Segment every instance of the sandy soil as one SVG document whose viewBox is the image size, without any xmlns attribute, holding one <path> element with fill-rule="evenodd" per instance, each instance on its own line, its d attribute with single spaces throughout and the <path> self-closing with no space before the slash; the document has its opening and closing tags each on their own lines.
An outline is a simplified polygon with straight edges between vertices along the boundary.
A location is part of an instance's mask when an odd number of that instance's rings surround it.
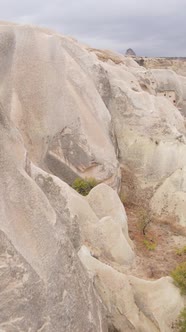
<svg viewBox="0 0 186 332">
<path fill-rule="evenodd" d="M 126 207 L 128 219 L 129 234 L 135 245 L 136 261 L 132 269 L 131 273 L 136 276 L 145 278 L 150 279 L 156 279 L 165 276 L 170 275 L 170 272 L 180 263 L 186 260 L 186 254 L 179 255 L 177 251 L 184 246 L 186 246 L 186 232 L 184 228 L 178 225 L 176 221 L 167 219 L 161 220 L 156 219 L 158 218 L 152 218 L 145 231 L 145 236 L 143 233 L 141 225 L 141 219 L 139 215 L 139 207 Z M 144 244 L 144 240 L 148 240 L 147 245 Z M 150 250 L 151 244 L 154 246 L 153 250 Z"/>
</svg>

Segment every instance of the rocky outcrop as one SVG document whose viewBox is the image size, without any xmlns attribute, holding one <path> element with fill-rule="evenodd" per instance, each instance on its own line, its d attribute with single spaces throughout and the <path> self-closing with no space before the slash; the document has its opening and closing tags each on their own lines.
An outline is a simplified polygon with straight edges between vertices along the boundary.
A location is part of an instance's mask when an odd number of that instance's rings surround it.
<svg viewBox="0 0 186 332">
<path fill-rule="evenodd" d="M 142 62 L 144 67 L 148 69 L 169 69 L 174 70 L 177 74 L 181 75 L 186 76 L 186 57 L 162 57 L 160 58 L 156 57 L 152 58 L 146 57 L 136 57 L 135 59 L 138 63 Z"/>
<path fill-rule="evenodd" d="M 100 262 L 91 256 L 86 247 L 82 247 L 79 253 L 80 258 L 92 277 L 100 295 L 108 310 L 109 324 L 110 327 L 114 327 L 116 331 L 133 331 L 154 332 L 163 331 L 167 332 L 172 330 L 172 323 L 177 317 L 184 304 L 178 289 L 174 286 L 170 277 L 163 278 L 156 281 L 146 281 L 130 276 L 128 276 L 118 272 L 111 267 Z"/>
<path fill-rule="evenodd" d="M 1 23 L 0 28 L 0 230 L 0 291 L 1 295 L 0 330 L 8 332 L 17 331 L 49 332 L 116 331 L 155 331 L 170 332 L 172 324 L 184 304 L 183 299 L 169 277 L 152 282 L 132 277 L 129 272 L 135 262 L 134 247 L 129 237 L 126 213 L 117 193 L 121 185 L 120 165 L 125 171 L 124 182 L 133 197 L 134 191 L 148 201 L 153 211 L 160 214 L 173 214 L 184 224 L 185 209 L 179 198 L 185 201 L 185 172 L 184 167 L 186 159 L 184 118 L 177 106 L 184 104 L 185 96 L 182 79 L 171 71 L 145 70 L 130 58 L 112 52 L 91 49 L 79 44 L 74 40 L 41 28 Z M 69 186 L 77 176 L 84 177 L 94 177 L 101 183 L 91 191 L 87 197 L 82 197 Z M 175 103 L 164 95 L 157 95 L 164 90 L 175 92 Z M 134 186 L 129 186 L 129 173 L 133 175 Z"/>
<path fill-rule="evenodd" d="M 129 193 L 130 198 L 135 198 L 138 192 L 137 199 L 141 200 L 144 205 L 145 200 L 149 202 L 155 193 L 157 188 L 174 172 L 185 165 L 186 152 L 185 147 L 185 120 L 179 108 L 183 108 L 184 93 L 183 92 L 183 83 L 177 75 L 173 71 L 167 70 L 147 70 L 143 68 L 127 65 L 123 63 L 117 66 L 110 62 L 101 62 L 92 73 L 95 78 L 97 87 L 111 114 L 113 124 L 115 131 L 120 163 L 124 170 L 125 177 L 123 190 Z M 133 186 L 129 181 L 132 173 Z"/>
<path fill-rule="evenodd" d="M 186 226 L 185 218 L 186 214 L 186 167 L 177 170 L 170 175 L 158 188 L 151 201 L 151 209 L 157 213 L 160 217 L 164 217 L 167 215 L 174 215 L 179 222 L 182 226 Z"/>
<path fill-rule="evenodd" d="M 0 162 L 1 169 L 0 182 L 0 246 L 1 290 L 0 330 L 8 332 L 19 330 L 46 331 L 90 331 L 108 331 L 104 319 L 104 309 L 77 257 L 75 249 L 63 227 L 63 210 L 59 211 L 52 206 L 47 198 L 37 185 L 25 171 L 25 150 L 19 134 L 15 127 L 10 127 L 10 123 L 1 109 L 0 144 L 1 157 Z"/>
<path fill-rule="evenodd" d="M 125 54 L 126 56 L 130 56 L 135 57 L 136 55 L 137 54 L 133 51 L 134 50 L 130 48 L 128 49 L 127 50 Z"/>
<path fill-rule="evenodd" d="M 22 136 L 10 119 L 12 89 L 11 91 L 11 64 L 13 60 L 13 54 L 15 35 L 11 28 L 1 29 L 1 54 L 0 58 L 1 78 L 1 101 L 3 105 L 0 109 L 0 205 L 0 265 L 1 295 L 0 330 L 8 332 L 22 330 L 54 332 L 61 331 L 107 331 L 107 324 L 104 318 L 104 308 L 77 256 L 71 241 L 63 228 L 63 214 L 53 208 L 45 195 L 24 169 L 29 170 Z M 28 91 L 26 85 L 22 83 L 22 90 Z M 39 129 L 37 126 L 30 131 Z"/>
<path fill-rule="evenodd" d="M 80 248 L 81 244 L 85 244 L 90 248 L 92 255 L 94 255 L 100 259 L 106 259 L 121 264 L 131 264 L 134 258 L 134 254 L 131 247 L 133 242 L 129 239 L 128 233 L 126 213 L 116 192 L 111 188 L 104 184 L 101 184 L 91 191 L 88 201 L 67 185 L 58 178 L 51 175 L 32 165 L 31 168 L 31 176 L 46 195 L 54 208 L 62 214 L 65 221 L 67 231 L 72 242 L 77 249 Z M 100 213 L 99 205 L 94 204 L 96 200 L 90 199 L 96 196 L 99 197 L 104 197 L 104 199 L 100 205 L 102 206 L 102 213 Z M 107 203 L 113 201 L 114 210 L 116 206 L 121 210 L 116 212 L 112 210 L 112 205 L 110 210 L 107 209 Z M 78 231 L 80 226 L 81 233 Z"/>
<path fill-rule="evenodd" d="M 7 53 L 13 54 L 12 70 L 7 73 L 9 79 L 1 81 L 1 93 L 3 99 L 7 95 L 7 103 L 11 104 L 11 110 L 10 117 L 22 135 L 29 157 L 38 165 L 49 171 L 71 184 L 77 176 L 88 177 L 92 176 L 101 181 L 105 180 L 115 188 L 119 188 L 120 182 L 120 177 L 118 163 L 112 141 L 112 134 L 111 117 L 96 89 L 90 77 L 79 61 L 79 51 L 86 57 L 88 52 L 80 48 L 78 44 L 67 38 L 34 28 L 18 26 L 13 26 L 1 26 L 1 36 L 2 52 L 5 52 L 5 45 L 7 45 L 6 54 L 1 54 L 2 71 L 8 64 Z M 74 57 L 71 50 L 66 48 L 73 46 Z"/>
</svg>

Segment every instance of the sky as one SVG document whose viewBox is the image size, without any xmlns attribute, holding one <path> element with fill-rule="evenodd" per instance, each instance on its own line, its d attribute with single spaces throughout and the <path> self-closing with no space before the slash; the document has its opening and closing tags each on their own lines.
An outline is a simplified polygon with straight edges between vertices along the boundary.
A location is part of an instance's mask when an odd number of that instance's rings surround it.
<svg viewBox="0 0 186 332">
<path fill-rule="evenodd" d="M 118 51 L 124 53 L 128 48 L 132 48 L 138 56 L 182 56 L 186 57 L 186 0 L 101 0 L 4 0 L 0 0 L 0 20 L 3 20 L 38 25 L 53 29 L 63 34 L 73 36 L 81 42 L 85 43 L 93 47 Z"/>
</svg>

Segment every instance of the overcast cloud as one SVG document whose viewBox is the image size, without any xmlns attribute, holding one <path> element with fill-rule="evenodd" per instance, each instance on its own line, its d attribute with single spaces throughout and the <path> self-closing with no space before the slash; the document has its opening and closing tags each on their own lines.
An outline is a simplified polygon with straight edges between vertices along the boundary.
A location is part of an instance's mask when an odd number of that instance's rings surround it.
<svg viewBox="0 0 186 332">
<path fill-rule="evenodd" d="M 22 1 L 16 0 L 0 0 L 0 11 L 1 15 L 0 19 L 4 20 L 41 25 L 54 29 L 64 34 L 70 35 L 94 47 L 113 49 L 121 52 L 125 52 L 127 48 L 132 48 L 138 55 L 151 56 L 186 56 L 186 0 L 158 0 L 154 1 L 150 0 L 26 0 Z"/>
</svg>

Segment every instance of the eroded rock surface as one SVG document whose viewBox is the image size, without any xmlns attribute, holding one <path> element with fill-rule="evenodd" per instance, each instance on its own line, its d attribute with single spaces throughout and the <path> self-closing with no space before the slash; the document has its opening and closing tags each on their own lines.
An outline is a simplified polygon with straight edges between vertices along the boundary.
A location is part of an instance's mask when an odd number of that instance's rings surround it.
<svg viewBox="0 0 186 332">
<path fill-rule="evenodd" d="M 139 66 L 135 61 L 110 51 L 96 50 L 85 47 L 74 40 L 44 29 L 22 25 L 0 23 L 0 221 L 0 292 L 1 296 L 0 327 L 1 332 L 27 331 L 36 332 L 61 332 L 152 331 L 171 332 L 171 325 L 184 305 L 184 300 L 170 278 L 165 278 L 152 282 L 136 278 L 117 271 L 116 267 L 127 267 L 128 272 L 135 262 L 134 247 L 129 237 L 126 212 L 116 192 L 121 186 L 120 165 L 125 171 L 123 180 L 131 195 L 144 192 L 144 197 L 155 213 L 173 215 L 185 226 L 185 169 L 186 155 L 184 113 L 185 91 L 185 80 L 171 71 L 155 69 L 149 70 Z M 106 184 L 100 184 L 90 192 L 86 198 L 81 196 L 69 186 L 77 176 L 94 178 Z M 129 174 L 135 179 L 133 186 L 128 186 Z M 171 302 L 167 294 L 171 294 Z"/>
<path fill-rule="evenodd" d="M 163 331 L 167 332 L 172 330 L 172 320 L 174 321 L 182 308 L 184 304 L 178 289 L 173 284 L 171 278 L 162 278 L 157 281 L 146 281 L 120 273 L 111 267 L 100 262 L 90 255 L 89 251 L 86 247 L 82 247 L 79 253 L 80 258 L 92 277 L 100 295 L 108 310 L 109 314 L 109 325 L 115 327 L 117 331 L 137 331 L 150 332 Z"/>
<path fill-rule="evenodd" d="M 155 193 L 157 188 L 173 173 L 185 166 L 186 150 L 186 136 L 184 111 L 185 107 L 185 77 L 180 77 L 173 70 L 159 69 L 146 69 L 132 64 L 133 60 L 129 63 L 127 58 L 120 56 L 121 63 L 115 65 L 113 57 L 107 55 L 107 61 L 103 61 L 100 57 L 100 64 L 94 66 L 94 71 L 92 71 L 98 90 L 111 114 L 113 124 L 115 131 L 118 154 L 119 161 L 125 172 L 125 180 L 123 179 L 124 186 L 123 190 L 129 193 L 130 198 L 135 198 L 138 191 L 137 199 L 142 199 L 149 202 Z M 128 182 L 131 177 L 131 173 L 133 178 L 133 186 Z M 183 223 L 178 217 L 178 222 Z"/>
<path fill-rule="evenodd" d="M 88 52 L 70 39 L 35 28 L 24 26 L 11 26 L 1 26 L 1 39 L 3 58 L 1 58 L 2 68 L 9 65 L 7 54 L 4 55 L 5 51 L 13 55 L 12 70 L 7 71 L 8 78 L 1 81 L 1 91 L 3 101 L 7 95 L 7 102 L 11 104 L 10 117 L 20 131 L 30 158 L 39 166 L 44 167 L 67 182 L 72 183 L 77 176 L 93 176 L 100 180 L 105 180 L 115 188 L 119 188 L 120 178 L 118 163 L 112 141 L 112 134 L 111 117 L 90 77 L 79 61 L 80 55 L 88 58 Z M 74 56 L 69 47 L 73 47 Z M 8 50 L 4 49 L 8 42 Z M 90 57 L 87 61 L 94 61 Z"/>
</svg>

